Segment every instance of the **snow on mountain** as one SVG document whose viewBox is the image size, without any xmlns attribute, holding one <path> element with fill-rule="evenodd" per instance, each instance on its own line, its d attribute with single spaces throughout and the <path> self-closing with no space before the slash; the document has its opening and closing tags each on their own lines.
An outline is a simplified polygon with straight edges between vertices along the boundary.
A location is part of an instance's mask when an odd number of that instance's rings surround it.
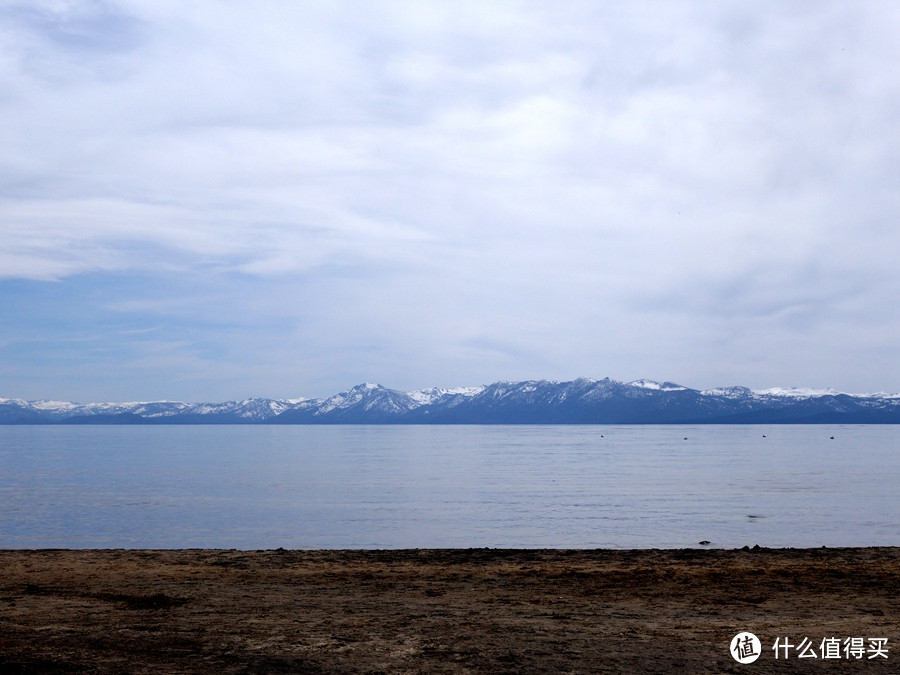
<svg viewBox="0 0 900 675">
<path fill-rule="evenodd" d="M 201 404 L 190 407 L 191 414 L 201 415 L 214 414 L 229 415 L 248 420 L 257 420 L 262 421 L 270 419 L 280 414 L 291 407 L 291 402 L 279 400 L 250 398 L 240 401 L 231 401 L 219 404 Z"/>
<path fill-rule="evenodd" d="M 900 394 L 844 394 L 831 389 L 775 388 L 754 391 L 744 387 L 723 387 L 700 391 L 672 383 L 643 379 L 625 383 L 606 378 L 599 380 L 583 378 L 567 382 L 540 380 L 495 383 L 478 387 L 432 388 L 405 393 L 368 382 L 323 399 L 273 399 L 255 398 L 219 403 L 190 403 L 171 401 L 84 404 L 0 398 L 0 424 L 67 423 L 277 423 L 281 424 L 434 423 L 520 424 L 525 423 L 807 423 L 830 422 L 865 423 L 900 423 Z"/>
<path fill-rule="evenodd" d="M 627 383 L 629 385 L 635 387 L 659 391 L 680 391 L 687 390 L 687 388 L 680 385 L 669 382 L 660 383 L 652 380 L 641 379 Z"/>
<path fill-rule="evenodd" d="M 775 387 L 762 390 L 754 390 L 753 393 L 758 396 L 770 396 L 790 398 L 806 398 L 826 396 L 846 395 L 853 396 L 853 394 L 847 394 L 829 388 L 825 389 L 817 389 L 790 387 Z M 864 394 L 855 396 L 867 397 L 869 396 Z"/>
<path fill-rule="evenodd" d="M 900 393 L 877 392 L 877 393 L 868 394 L 864 394 L 854 395 L 861 397 L 882 400 L 892 400 L 900 402 Z"/>
<path fill-rule="evenodd" d="M 377 384 L 365 383 L 355 386 L 346 392 L 334 395 L 324 400 L 317 414 L 326 414 L 336 410 L 344 410 L 359 406 L 368 411 L 375 410 L 398 412 L 411 409 L 416 404 L 405 394 L 388 389 Z"/>
<path fill-rule="evenodd" d="M 78 403 L 43 400 L 37 401 L 29 402 L 29 405 L 35 410 L 58 411 L 74 410 L 80 408 Z"/>
<path fill-rule="evenodd" d="M 471 397 L 480 393 L 484 390 L 485 386 L 476 386 L 474 387 L 438 388 L 437 387 L 409 392 L 407 394 L 410 398 L 420 405 L 430 405 L 442 399 L 446 399 L 449 397 Z"/>
<path fill-rule="evenodd" d="M 701 391 L 700 393 L 705 396 L 712 396 L 733 399 L 738 399 L 751 397 L 753 394 L 752 390 L 746 387 L 738 386 L 732 386 L 730 387 L 719 387 Z"/>
</svg>

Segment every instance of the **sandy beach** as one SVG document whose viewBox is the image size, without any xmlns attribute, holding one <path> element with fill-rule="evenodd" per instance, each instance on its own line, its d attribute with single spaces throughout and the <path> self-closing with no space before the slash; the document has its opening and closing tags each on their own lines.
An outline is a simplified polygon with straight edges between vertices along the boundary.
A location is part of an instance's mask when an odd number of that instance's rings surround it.
<svg viewBox="0 0 900 675">
<path fill-rule="evenodd" d="M 0 673 L 406 673 L 825 672 L 898 672 L 900 622 L 900 548 L 814 549 L 744 549 L 738 550 L 511 550 L 489 549 L 371 551 L 76 550 L 0 551 Z M 745 630 L 761 638 L 761 655 L 753 665 L 737 663 L 729 653 L 731 638 Z M 826 660 L 822 639 L 863 638 L 862 648 Z M 799 646 L 807 637 L 817 658 L 799 658 L 799 648 L 777 655 L 772 648 L 777 638 Z"/>
</svg>

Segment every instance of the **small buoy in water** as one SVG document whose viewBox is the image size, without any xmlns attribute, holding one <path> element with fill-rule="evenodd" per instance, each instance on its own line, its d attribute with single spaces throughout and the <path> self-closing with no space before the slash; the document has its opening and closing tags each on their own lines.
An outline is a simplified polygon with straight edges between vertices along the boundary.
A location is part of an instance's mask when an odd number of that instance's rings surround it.
<svg viewBox="0 0 900 675">
<path fill-rule="evenodd" d="M 830 436 L 830 440 L 834 440 L 835 437 L 834 436 Z"/>
</svg>

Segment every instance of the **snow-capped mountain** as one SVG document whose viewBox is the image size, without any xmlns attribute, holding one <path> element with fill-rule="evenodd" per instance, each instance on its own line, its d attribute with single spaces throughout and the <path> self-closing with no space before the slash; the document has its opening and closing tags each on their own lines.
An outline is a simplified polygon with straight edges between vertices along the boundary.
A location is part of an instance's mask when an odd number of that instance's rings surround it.
<svg viewBox="0 0 900 675">
<path fill-rule="evenodd" d="M 188 403 L 171 401 L 79 404 L 69 402 L 35 401 L 30 402 L 17 399 L 0 399 L 0 423 L 37 423 L 48 422 L 83 423 L 102 422 L 131 423 L 183 423 L 216 419 L 221 422 L 229 421 L 260 422 L 271 419 L 297 403 L 289 401 L 264 399 L 250 399 L 220 403 Z"/>
<path fill-rule="evenodd" d="M 80 404 L 67 402 L 0 399 L 0 424 L 260 424 L 519 424 L 764 423 L 900 423 L 900 394 L 850 394 L 827 390 L 784 388 L 757 390 L 737 386 L 698 390 L 673 383 L 642 379 L 626 383 L 608 379 L 596 380 L 584 378 L 566 382 L 546 381 L 498 382 L 485 386 L 454 388 L 433 388 L 407 393 L 367 383 L 322 399 L 250 399 L 220 403 L 189 403 L 172 401 Z"/>
</svg>

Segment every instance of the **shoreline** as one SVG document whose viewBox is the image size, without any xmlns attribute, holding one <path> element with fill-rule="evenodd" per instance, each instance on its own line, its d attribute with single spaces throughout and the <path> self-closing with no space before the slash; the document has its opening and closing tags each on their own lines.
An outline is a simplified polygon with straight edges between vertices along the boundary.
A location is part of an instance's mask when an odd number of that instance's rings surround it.
<svg viewBox="0 0 900 675">
<path fill-rule="evenodd" d="M 699 549 L 352 549 L 348 550 L 100 549 L 0 549 L 0 672 L 297 672 L 318 673 L 727 672 L 752 667 L 757 672 L 816 672 L 834 664 L 822 658 L 776 658 L 772 645 L 777 638 L 820 644 L 824 638 L 885 638 L 887 658 L 840 658 L 854 672 L 891 672 L 900 656 L 900 547 Z M 729 641 L 742 630 L 758 635 L 763 653 L 751 667 L 739 664 L 729 654 Z"/>
</svg>

